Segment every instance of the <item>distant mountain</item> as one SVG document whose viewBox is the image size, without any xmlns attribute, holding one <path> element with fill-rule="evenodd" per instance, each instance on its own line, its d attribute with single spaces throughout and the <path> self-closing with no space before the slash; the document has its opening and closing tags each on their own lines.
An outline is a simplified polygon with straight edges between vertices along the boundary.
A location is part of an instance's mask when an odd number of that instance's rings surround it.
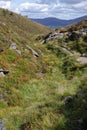
<svg viewBox="0 0 87 130">
<path fill-rule="evenodd" d="M 52 28 L 63 27 L 68 26 L 68 25 L 76 23 L 82 20 L 87 19 L 87 16 L 82 16 L 84 17 L 75 18 L 77 19 L 65 20 L 52 17 L 45 18 L 41 19 L 30 19 L 36 22 L 44 25 Z"/>
</svg>

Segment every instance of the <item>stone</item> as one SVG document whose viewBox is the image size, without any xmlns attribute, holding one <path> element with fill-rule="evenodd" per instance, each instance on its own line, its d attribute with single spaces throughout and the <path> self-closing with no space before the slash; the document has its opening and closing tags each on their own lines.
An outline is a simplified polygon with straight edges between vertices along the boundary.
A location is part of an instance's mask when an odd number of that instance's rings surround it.
<svg viewBox="0 0 87 130">
<path fill-rule="evenodd" d="M 45 38 L 45 40 L 58 39 L 62 39 L 64 35 L 64 33 L 54 33 L 52 34 L 53 33 L 49 34 L 49 36 Z"/>
<path fill-rule="evenodd" d="M 76 33 L 74 32 L 73 31 L 69 37 L 68 35 L 68 40 L 73 41 L 77 40 L 79 37 L 80 36 Z"/>
<path fill-rule="evenodd" d="M 6 128 L 2 120 L 0 120 L 0 130 L 6 130 Z"/>
<path fill-rule="evenodd" d="M 2 72 L 0 72 L 0 77 L 5 77 L 5 74 Z"/>
<path fill-rule="evenodd" d="M 80 124 L 84 123 L 83 122 L 83 119 L 79 119 L 78 122 Z"/>
<path fill-rule="evenodd" d="M 36 76 L 39 77 L 44 77 L 44 74 L 42 73 L 37 73 Z"/>
<path fill-rule="evenodd" d="M 35 57 L 39 57 L 38 53 L 37 52 L 33 50 L 32 52 L 34 56 Z"/>
<path fill-rule="evenodd" d="M 9 73 L 9 70 L 6 70 L 0 69 L 0 77 L 5 77 L 5 75 Z"/>
<path fill-rule="evenodd" d="M 65 96 L 64 103 L 66 104 L 71 103 L 73 100 L 73 96 L 67 96 L 66 98 Z"/>
<path fill-rule="evenodd" d="M 12 43 L 10 47 L 10 49 L 15 50 L 17 49 L 17 44 L 16 43 Z"/>
<path fill-rule="evenodd" d="M 19 48 L 18 47 L 16 43 L 12 43 L 10 47 L 11 50 L 15 50 L 17 53 L 21 55 L 21 51 L 17 49 Z"/>
<path fill-rule="evenodd" d="M 28 53 L 29 53 L 29 50 L 25 48 L 25 52 Z"/>
<path fill-rule="evenodd" d="M 4 51 L 3 48 L 0 48 L 0 53 Z"/>
<path fill-rule="evenodd" d="M 20 50 L 16 50 L 17 53 L 21 55 L 21 51 Z"/>
<path fill-rule="evenodd" d="M 35 50 L 30 47 L 31 46 L 26 45 L 27 49 L 31 51 L 31 52 L 34 56 L 35 57 L 39 57 L 39 55 Z"/>
<path fill-rule="evenodd" d="M 3 100 L 4 98 L 3 94 L 0 94 L 0 100 Z"/>
</svg>

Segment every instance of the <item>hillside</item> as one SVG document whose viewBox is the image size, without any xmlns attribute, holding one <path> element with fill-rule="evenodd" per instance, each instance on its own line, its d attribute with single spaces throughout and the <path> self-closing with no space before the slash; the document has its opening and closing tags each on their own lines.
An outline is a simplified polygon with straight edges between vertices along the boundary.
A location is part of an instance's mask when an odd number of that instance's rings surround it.
<svg viewBox="0 0 87 130">
<path fill-rule="evenodd" d="M 8 41 L 9 40 L 12 40 L 13 35 L 14 36 L 16 41 L 16 38 L 20 41 L 23 35 L 24 38 L 25 36 L 26 42 L 27 40 L 30 36 L 30 40 L 32 40 L 31 35 L 32 33 L 32 37 L 34 35 L 43 34 L 47 34 L 50 30 L 44 26 L 41 25 L 33 22 L 25 17 L 24 17 L 20 15 L 18 15 L 14 13 L 7 10 L 1 9 L 0 10 L 0 29 L 1 33 L 3 33 L 2 35 L 5 33 L 7 37 Z M 9 35 L 10 35 L 10 39 L 9 39 Z"/>
<path fill-rule="evenodd" d="M 84 17 L 80 17 L 75 19 L 67 20 L 55 18 L 51 17 L 40 19 L 31 19 L 34 21 L 41 24 L 49 27 L 52 28 L 65 27 L 71 24 L 73 24 L 85 19 L 87 19 L 87 16 L 82 16 Z"/>
<path fill-rule="evenodd" d="M 30 20 L 24 17 L 4 9 L 0 9 L 0 129 L 3 130 L 63 130 L 86 130 L 87 126 L 87 108 L 86 110 L 87 104 L 87 75 L 86 77 L 87 71 L 87 63 L 82 61 L 80 58 L 84 55 L 85 59 L 87 55 L 86 48 L 87 39 L 86 38 L 87 34 L 86 33 L 87 21 L 83 21 L 72 27 L 57 29 L 56 32 L 49 29 L 41 25 L 34 23 Z M 76 48 L 77 38 L 80 43 L 82 49 L 82 53 Z M 82 34 L 78 39 L 77 34 L 82 31 L 80 29 L 84 29 Z M 77 36 L 73 39 L 72 35 L 74 31 L 74 36 Z M 85 46 L 82 45 L 85 44 Z"/>
</svg>

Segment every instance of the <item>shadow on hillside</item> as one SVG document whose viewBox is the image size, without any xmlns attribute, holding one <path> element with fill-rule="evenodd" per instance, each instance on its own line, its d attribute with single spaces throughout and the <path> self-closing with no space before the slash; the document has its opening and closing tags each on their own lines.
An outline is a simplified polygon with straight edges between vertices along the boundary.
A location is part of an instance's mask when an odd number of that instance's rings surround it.
<svg viewBox="0 0 87 130">
<path fill-rule="evenodd" d="M 80 87 L 79 85 L 79 88 L 76 94 L 72 96 L 69 96 L 64 99 L 64 106 L 62 106 L 62 111 L 64 115 L 65 119 L 65 121 L 62 126 L 62 124 L 58 125 L 60 124 L 57 124 L 54 130 L 87 130 L 87 78 L 85 78 L 82 82 Z"/>
</svg>

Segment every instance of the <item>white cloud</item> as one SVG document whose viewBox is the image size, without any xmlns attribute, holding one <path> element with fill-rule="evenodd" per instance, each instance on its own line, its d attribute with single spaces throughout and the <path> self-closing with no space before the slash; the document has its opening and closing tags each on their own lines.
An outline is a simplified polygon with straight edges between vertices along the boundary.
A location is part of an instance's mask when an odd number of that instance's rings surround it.
<svg viewBox="0 0 87 130">
<path fill-rule="evenodd" d="M 62 3 L 63 1 L 63 3 L 68 4 L 74 4 L 79 3 L 87 0 L 58 0 Z"/>
<path fill-rule="evenodd" d="M 83 1 L 83 2 L 73 5 L 74 8 L 77 9 L 83 10 L 87 10 L 87 1 Z"/>
<path fill-rule="evenodd" d="M 0 7 L 3 8 L 10 9 L 11 5 L 11 1 L 6 0 L 8 1 L 0 0 Z"/>
<path fill-rule="evenodd" d="M 63 19 L 70 19 L 78 17 L 85 15 L 87 15 L 87 0 L 35 0 L 38 2 L 25 2 L 23 3 L 24 0 L 18 0 L 20 1 L 14 0 L 0 0 L 0 7 L 5 8 L 7 8 L 14 11 L 14 12 L 21 13 L 21 14 L 26 15 L 30 17 L 36 18 L 51 17 L 55 17 Z M 25 0 L 28 1 L 30 0 Z"/>
<path fill-rule="evenodd" d="M 44 4 L 33 3 L 25 2 L 27 3 L 23 3 L 19 6 L 18 10 L 22 12 L 27 12 L 36 13 L 47 12 L 49 7 L 47 7 L 49 6 L 45 4 L 43 5 Z"/>
<path fill-rule="evenodd" d="M 38 3 L 45 4 L 57 4 L 58 2 L 58 0 L 40 0 L 40 2 Z"/>
</svg>

